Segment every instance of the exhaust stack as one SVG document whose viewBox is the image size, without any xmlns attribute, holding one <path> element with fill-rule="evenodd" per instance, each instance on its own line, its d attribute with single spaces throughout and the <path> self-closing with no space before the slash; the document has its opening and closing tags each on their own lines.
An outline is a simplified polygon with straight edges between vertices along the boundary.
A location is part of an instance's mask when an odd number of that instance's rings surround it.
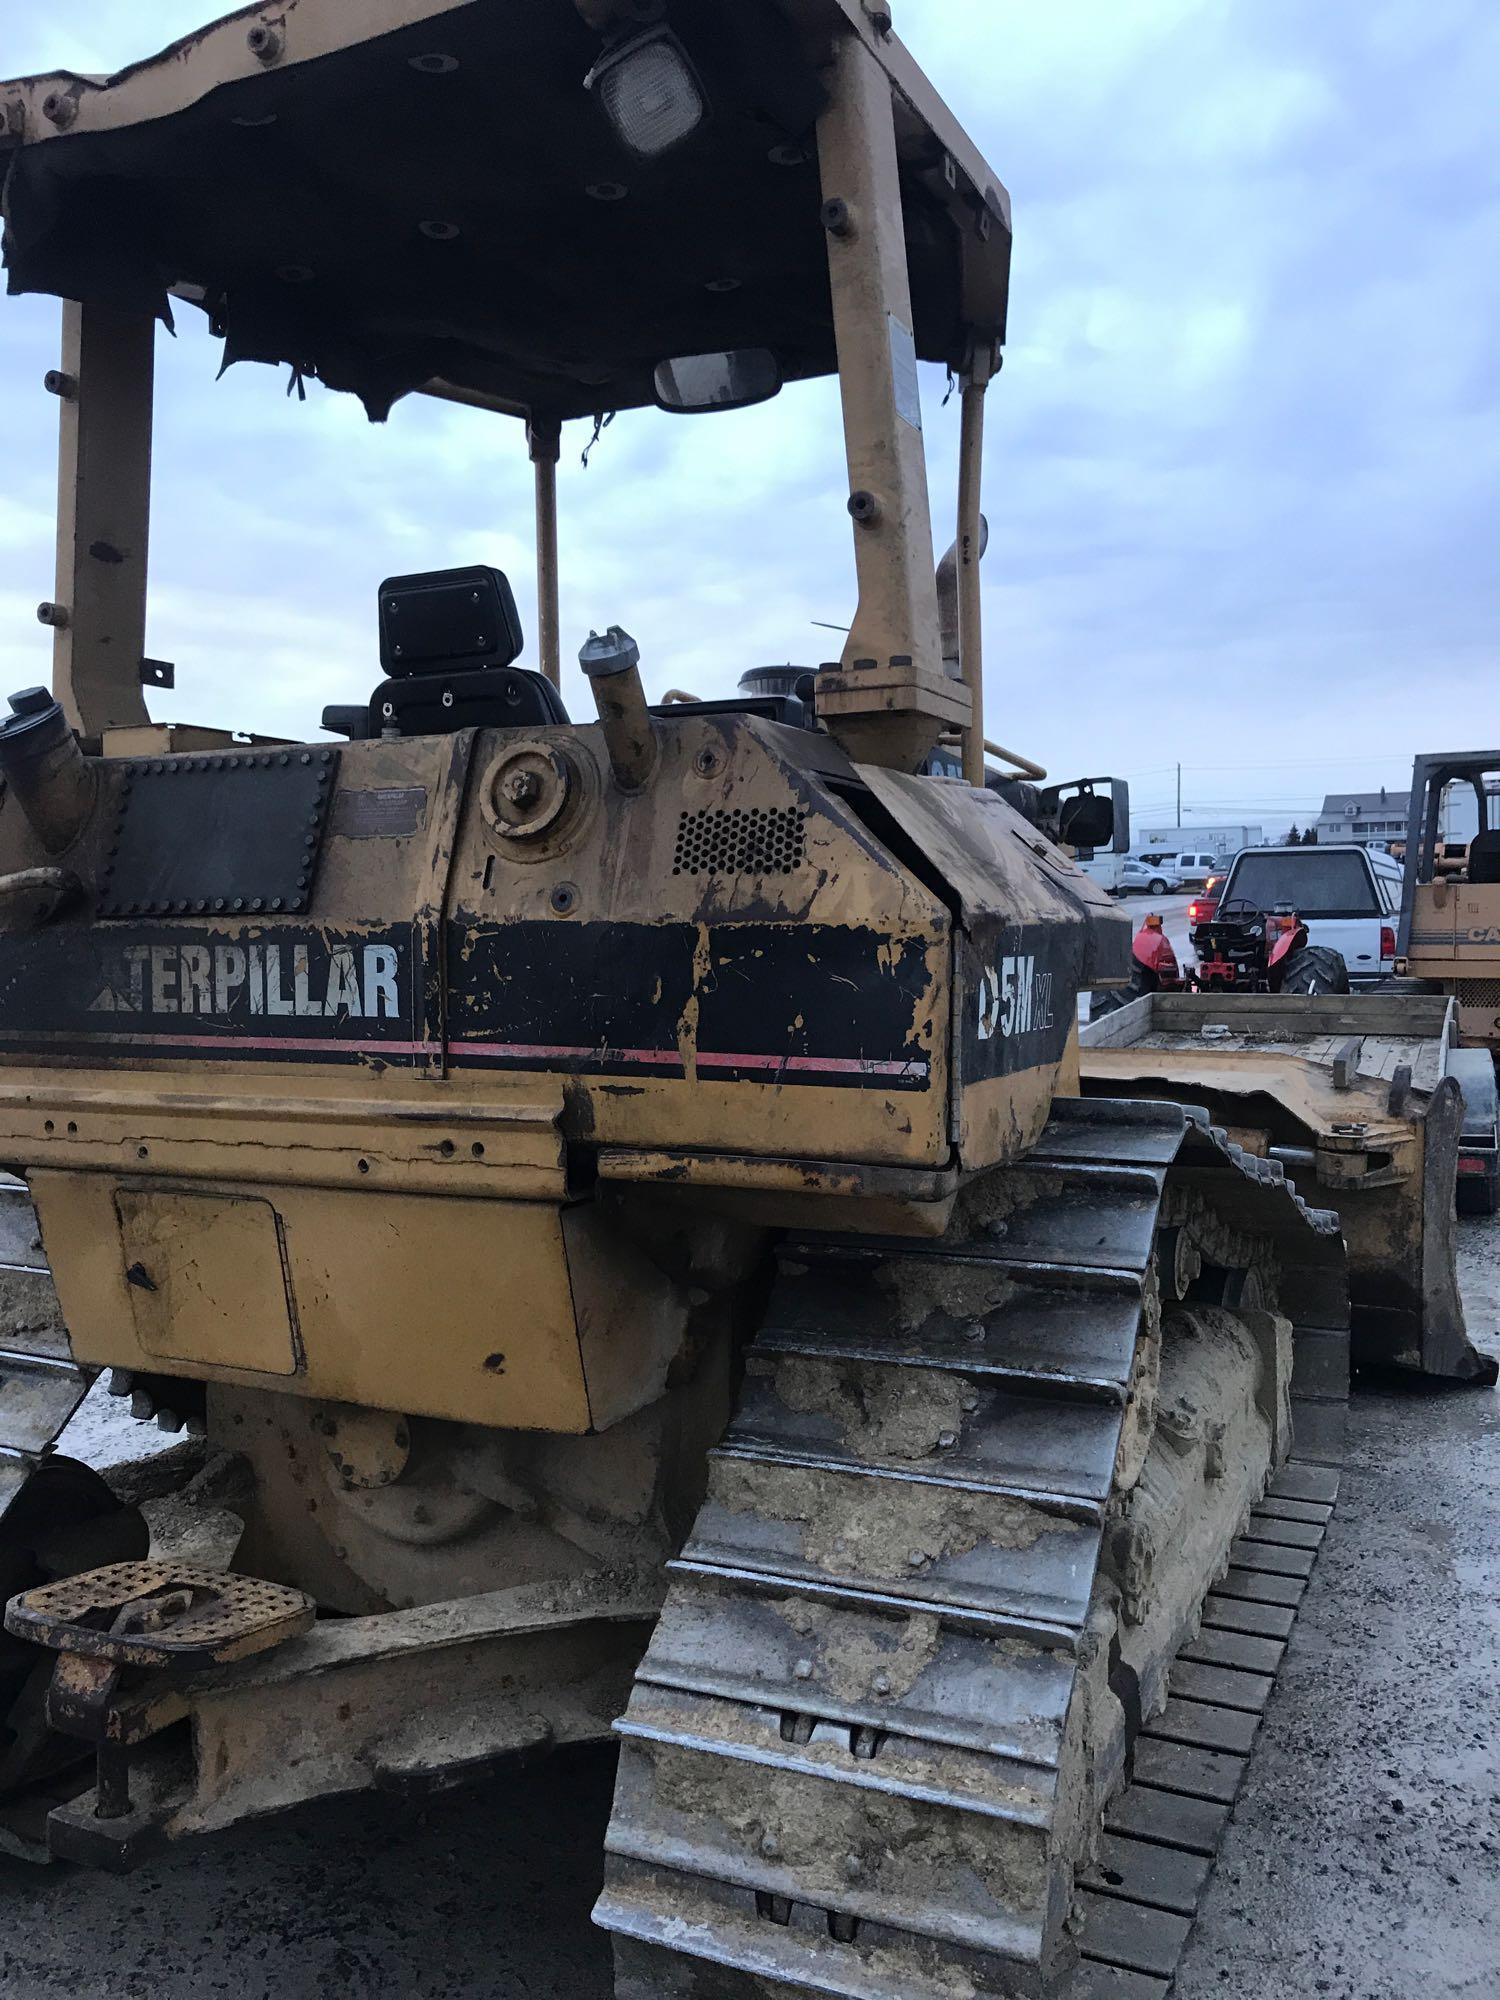
<svg viewBox="0 0 1500 2000">
<path fill-rule="evenodd" d="M 85 759 L 61 706 L 45 688 L 30 688 L 10 697 L 11 716 L 0 724 L 0 773 L 15 795 L 46 853 L 56 856 L 72 846 L 93 815 L 98 775 Z"/>
<path fill-rule="evenodd" d="M 639 649 L 635 641 L 618 626 L 611 626 L 603 636 L 592 633 L 580 652 L 580 664 L 591 684 L 614 777 L 623 792 L 636 793 L 646 788 L 656 770 L 660 752 L 657 727 L 647 705 L 639 671 Z"/>
</svg>

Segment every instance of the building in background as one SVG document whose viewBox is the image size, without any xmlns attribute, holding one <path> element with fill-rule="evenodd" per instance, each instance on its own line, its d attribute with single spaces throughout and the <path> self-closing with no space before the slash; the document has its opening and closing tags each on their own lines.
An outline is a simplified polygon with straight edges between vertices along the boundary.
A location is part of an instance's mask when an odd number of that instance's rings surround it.
<svg viewBox="0 0 1500 2000">
<path fill-rule="evenodd" d="M 1316 827 L 1319 843 L 1350 842 L 1364 845 L 1385 847 L 1405 840 L 1408 827 L 1409 793 L 1382 787 L 1379 791 L 1334 793 L 1326 796 Z"/>
<path fill-rule="evenodd" d="M 1149 852 L 1176 853 L 1205 850 L 1221 857 L 1232 855 L 1244 848 L 1263 845 L 1262 826 L 1225 823 L 1205 823 L 1189 825 L 1148 826 L 1136 830 L 1131 850 L 1135 855 Z"/>
</svg>

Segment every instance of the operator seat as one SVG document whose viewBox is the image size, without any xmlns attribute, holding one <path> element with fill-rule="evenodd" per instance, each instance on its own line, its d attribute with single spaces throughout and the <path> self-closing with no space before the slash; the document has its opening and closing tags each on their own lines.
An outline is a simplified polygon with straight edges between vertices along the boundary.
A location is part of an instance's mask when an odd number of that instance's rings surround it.
<svg viewBox="0 0 1500 2000">
<path fill-rule="evenodd" d="M 542 728 L 568 724 L 569 717 L 558 690 L 540 673 L 514 666 L 525 644 L 512 589 L 503 572 L 484 566 L 387 579 L 379 590 L 380 660 L 386 677 L 365 708 L 333 707 L 324 710 L 323 728 L 356 740 L 394 734 L 404 737 L 451 733 L 470 728 Z"/>
<path fill-rule="evenodd" d="M 1469 844 L 1467 870 L 1469 883 L 1476 885 L 1500 885 L 1500 830 L 1491 829 L 1479 833 Z"/>
</svg>

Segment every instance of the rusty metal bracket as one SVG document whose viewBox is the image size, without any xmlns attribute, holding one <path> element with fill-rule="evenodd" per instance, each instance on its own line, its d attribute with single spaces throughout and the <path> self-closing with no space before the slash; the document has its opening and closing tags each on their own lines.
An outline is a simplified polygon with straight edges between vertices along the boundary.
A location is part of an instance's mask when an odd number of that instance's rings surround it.
<svg viewBox="0 0 1500 2000">
<path fill-rule="evenodd" d="M 1353 1036 L 1344 1041 L 1335 1052 L 1333 1058 L 1333 1076 L 1334 1088 L 1341 1092 L 1351 1091 L 1356 1088 L 1359 1078 L 1359 1068 L 1364 1046 L 1364 1036 Z"/>
<path fill-rule="evenodd" d="M 314 1601 L 301 1592 L 255 1579 L 188 1566 L 142 1561 L 116 1564 L 21 1594 L 6 1607 L 5 1622 L 9 1634 L 59 1654 L 45 1705 L 50 1727 L 94 1746 L 97 1764 L 94 1818 L 123 1821 L 131 1815 L 131 1752 L 189 1714 L 183 1683 L 194 1673 L 263 1653 L 310 1629 L 317 1615 Z"/>
<path fill-rule="evenodd" d="M 608 1572 L 556 1586 L 527 1586 L 405 1611 L 322 1621 L 295 1642 L 226 1668 L 179 1678 L 157 1673 L 109 1688 L 114 1662 L 88 1659 L 73 1667 L 83 1721 L 91 1688 L 100 1688 L 99 1708 L 120 1726 L 90 1739 L 105 1751 L 99 1786 L 51 1812 L 47 1836 L 51 1854 L 116 1871 L 128 1870 L 164 1847 L 315 1799 L 363 1791 L 422 1798 L 528 1762 L 552 1746 L 608 1741 L 661 1602 L 662 1577 Z M 137 1733 L 156 1717 L 160 1727 L 136 1748 Z M 300 1746 L 295 1761 L 283 1754 L 290 1739 Z M 186 1715 L 192 1727 L 162 1732 Z M 132 1752 L 123 1784 L 118 1766 Z"/>
</svg>

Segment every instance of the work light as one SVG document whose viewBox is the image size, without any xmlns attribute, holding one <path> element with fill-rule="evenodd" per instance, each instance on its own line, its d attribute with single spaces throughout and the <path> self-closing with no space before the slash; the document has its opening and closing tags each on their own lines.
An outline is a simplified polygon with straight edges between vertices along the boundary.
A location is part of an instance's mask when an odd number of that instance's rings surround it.
<svg viewBox="0 0 1500 2000">
<path fill-rule="evenodd" d="M 608 49 L 586 79 L 586 88 L 597 92 L 604 109 L 625 147 L 642 158 L 657 158 L 685 140 L 702 123 L 708 109 L 703 90 L 685 50 L 670 29 L 661 25 Z"/>
</svg>

